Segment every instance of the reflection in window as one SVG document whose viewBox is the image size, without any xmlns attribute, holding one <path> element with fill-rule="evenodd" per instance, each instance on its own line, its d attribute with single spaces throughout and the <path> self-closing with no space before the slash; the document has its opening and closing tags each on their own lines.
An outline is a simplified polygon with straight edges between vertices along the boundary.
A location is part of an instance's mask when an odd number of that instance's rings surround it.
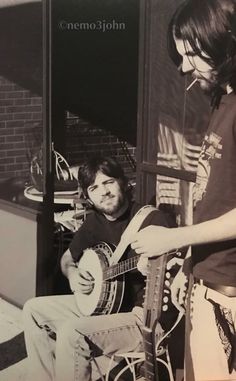
<svg viewBox="0 0 236 381">
<path fill-rule="evenodd" d="M 158 145 L 157 164 L 165 167 L 188 171 L 195 173 L 197 169 L 198 159 L 201 150 L 201 146 L 196 144 L 192 144 L 188 141 L 188 137 L 176 127 L 178 125 L 171 116 L 164 116 L 165 123 L 159 123 L 158 136 Z M 171 205 L 174 209 L 178 224 L 188 224 L 192 217 L 189 209 L 189 205 L 192 205 L 191 199 L 192 189 L 192 184 L 174 177 L 165 176 L 161 175 L 157 175 L 156 190 L 156 201 L 157 205 L 163 204 L 166 205 Z M 195 133 L 194 139 L 196 142 L 196 133 Z"/>
<path fill-rule="evenodd" d="M 0 77 L 0 163 L 0 198 L 9 201 L 29 206 L 34 206 L 26 200 L 23 194 L 25 185 L 29 180 L 29 171 L 31 158 L 34 150 L 38 147 L 42 132 L 42 16 L 42 3 L 39 1 L 33 1 L 29 2 L 21 1 L 16 2 L 6 1 L 3 7 L 0 7 L 0 50 L 1 54 Z M 14 25 L 14 28 L 10 28 L 9 25 Z M 39 207 L 36 203 L 35 208 Z"/>
</svg>

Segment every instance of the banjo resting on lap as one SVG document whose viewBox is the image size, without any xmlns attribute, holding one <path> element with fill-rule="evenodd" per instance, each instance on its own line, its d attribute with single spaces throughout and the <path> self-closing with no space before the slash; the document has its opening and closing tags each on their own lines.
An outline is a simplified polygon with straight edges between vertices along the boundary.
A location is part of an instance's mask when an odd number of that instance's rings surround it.
<svg viewBox="0 0 236 381">
<path fill-rule="evenodd" d="M 101 243 L 89 249 L 85 250 L 84 254 L 80 260 L 79 264 L 79 268 L 88 271 L 94 279 L 94 286 L 90 294 L 84 294 L 79 291 L 75 291 L 74 293 L 80 314 L 87 316 L 92 315 L 107 314 L 119 312 L 123 300 L 125 284 L 124 277 L 125 273 L 134 269 L 137 267 L 137 263 L 139 259 L 139 255 L 127 259 L 116 264 L 111 265 L 111 261 L 113 253 L 113 249 L 112 246 L 102 241 Z M 115 278 L 121 275 L 118 280 Z"/>
<path fill-rule="evenodd" d="M 75 290 L 74 293 L 77 305 L 81 315 L 85 316 L 107 314 L 116 313 L 120 310 L 124 296 L 125 284 L 125 279 L 124 274 L 136 268 L 140 257 L 140 255 L 136 255 L 120 262 L 119 261 L 128 246 L 130 242 L 130 236 L 139 229 L 147 215 L 157 209 L 152 206 L 148 205 L 140 209 L 133 218 L 124 232 L 118 245 L 114 252 L 114 246 L 106 243 L 102 242 L 91 248 L 86 249 L 82 257 L 77 265 L 78 269 L 88 271 L 94 280 L 94 285 L 90 293 L 87 294 L 83 293 L 79 290 Z M 170 255 L 179 254 L 177 250 L 168 254 Z"/>
<path fill-rule="evenodd" d="M 136 268 L 139 258 L 139 254 L 120 263 L 119 261 L 130 243 L 130 238 L 134 233 L 138 231 L 145 219 L 152 211 L 157 209 L 151 205 L 146 205 L 139 210 L 132 219 L 126 229 L 123 233 L 119 243 L 115 250 L 111 246 L 104 242 L 97 245 L 84 251 L 84 253 L 77 266 L 80 269 L 88 271 L 94 279 L 94 286 L 89 294 L 85 294 L 78 290 L 74 291 L 77 305 L 81 315 L 88 316 L 92 315 L 107 314 L 118 312 L 121 306 L 124 293 L 124 289 L 125 285 L 124 280 L 124 275 L 118 280 L 114 278 Z"/>
</svg>

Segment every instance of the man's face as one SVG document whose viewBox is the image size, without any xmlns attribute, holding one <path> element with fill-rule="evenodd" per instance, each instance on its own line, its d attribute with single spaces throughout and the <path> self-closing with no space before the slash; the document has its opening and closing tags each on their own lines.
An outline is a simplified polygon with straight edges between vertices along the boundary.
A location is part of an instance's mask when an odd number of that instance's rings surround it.
<svg viewBox="0 0 236 381">
<path fill-rule="evenodd" d="M 190 44 L 187 42 L 184 43 L 182 39 L 175 39 L 176 48 L 178 52 L 182 57 L 182 69 L 181 67 L 183 73 L 191 73 L 192 77 L 197 79 L 200 85 L 203 90 L 210 90 L 215 83 L 215 74 L 211 66 L 204 60 L 199 56 L 195 54 Z M 204 57 L 209 58 L 204 52 L 201 52 Z"/>
<path fill-rule="evenodd" d="M 88 196 L 94 207 L 99 211 L 107 215 L 112 216 L 116 214 L 125 205 L 126 199 L 125 193 L 122 189 L 117 179 L 108 176 L 99 171 L 98 170 L 94 183 L 87 188 Z"/>
</svg>

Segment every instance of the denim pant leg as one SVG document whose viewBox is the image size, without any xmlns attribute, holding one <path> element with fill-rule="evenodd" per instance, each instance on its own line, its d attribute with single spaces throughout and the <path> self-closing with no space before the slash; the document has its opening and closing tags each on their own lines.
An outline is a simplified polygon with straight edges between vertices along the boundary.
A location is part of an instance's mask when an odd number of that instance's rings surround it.
<svg viewBox="0 0 236 381">
<path fill-rule="evenodd" d="M 124 352 L 133 351 L 138 351 L 142 349 L 141 321 L 134 312 L 116 314 L 99 316 L 83 317 L 79 319 L 71 319 L 61 326 L 57 336 L 56 361 L 56 381 L 91 381 L 91 358 L 102 354 L 108 356 Z"/>
<path fill-rule="evenodd" d="M 65 321 L 71 318 L 75 318 L 79 319 L 79 316 L 73 295 L 61 295 L 55 296 L 37 297 L 27 301 L 23 309 L 23 318 L 25 337 L 26 346 L 28 357 L 28 364 L 29 370 L 28 379 L 31 381 L 55 381 L 55 348 L 56 344 L 55 337 L 60 326 L 64 324 Z"/>
</svg>

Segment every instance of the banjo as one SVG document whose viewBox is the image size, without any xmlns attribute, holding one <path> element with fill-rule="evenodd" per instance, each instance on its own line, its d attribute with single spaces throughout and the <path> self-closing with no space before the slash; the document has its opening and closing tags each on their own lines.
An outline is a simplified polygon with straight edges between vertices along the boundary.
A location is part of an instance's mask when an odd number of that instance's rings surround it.
<svg viewBox="0 0 236 381">
<path fill-rule="evenodd" d="M 90 294 L 82 294 L 79 290 L 75 290 L 74 293 L 78 309 L 81 315 L 85 316 L 107 314 L 115 313 L 119 312 L 123 300 L 125 283 L 124 280 L 124 274 L 136 268 L 139 259 L 139 255 L 132 257 L 120 262 L 119 261 L 130 243 L 130 236 L 138 231 L 146 217 L 153 211 L 158 209 L 150 205 L 146 205 L 139 210 L 132 219 L 126 228 L 116 249 L 104 242 L 102 242 L 95 246 L 84 251 L 83 255 L 79 261 L 78 267 L 89 272 L 94 279 L 94 286 Z"/>
<path fill-rule="evenodd" d="M 113 252 L 113 247 L 105 242 L 101 242 L 92 248 L 85 250 L 83 255 L 79 262 L 79 268 L 87 271 L 91 274 L 95 281 L 94 286 L 90 294 L 84 294 L 79 291 L 75 291 L 74 293 L 76 300 L 77 306 L 81 315 L 85 316 L 118 313 L 122 304 L 124 294 L 125 284 L 124 274 L 136 268 L 140 256 L 138 255 L 127 259 L 116 264 L 111 264 Z"/>
</svg>

